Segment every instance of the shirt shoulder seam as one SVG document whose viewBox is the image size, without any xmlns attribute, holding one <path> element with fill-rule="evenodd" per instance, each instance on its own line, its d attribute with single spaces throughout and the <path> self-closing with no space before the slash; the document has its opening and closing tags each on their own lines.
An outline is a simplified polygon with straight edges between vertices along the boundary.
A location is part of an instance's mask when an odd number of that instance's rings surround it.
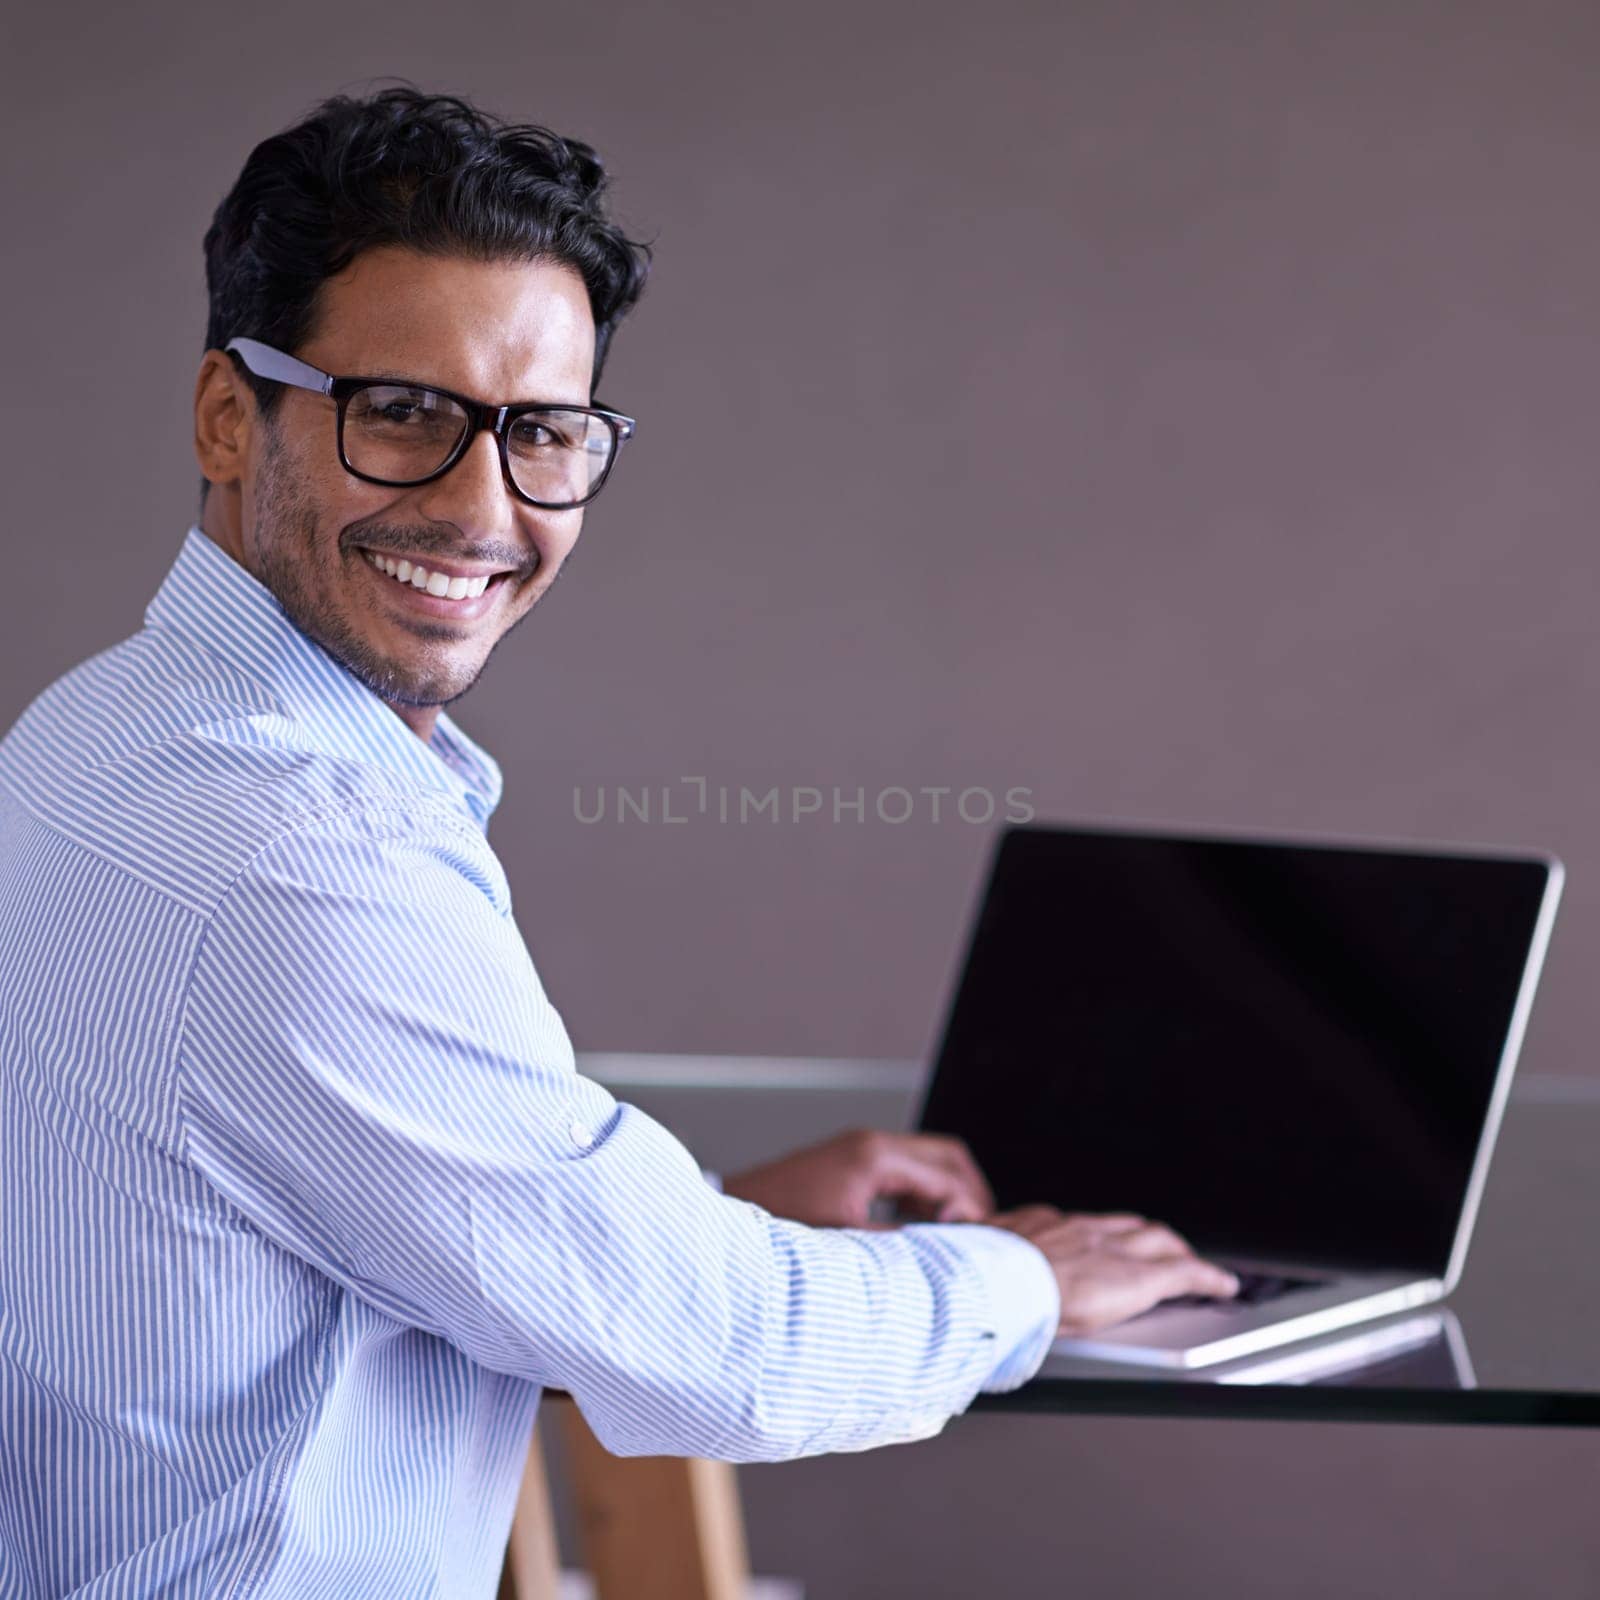
<svg viewBox="0 0 1600 1600">
<path fill-rule="evenodd" d="M 190 900 L 169 885 L 156 881 L 125 861 L 114 858 L 92 840 L 84 838 L 57 818 L 46 815 L 13 785 L 6 782 L 6 792 L 20 807 L 42 827 L 63 838 L 123 876 L 143 885 L 169 902 L 178 905 L 195 916 L 204 917 L 204 904 Z"/>
</svg>

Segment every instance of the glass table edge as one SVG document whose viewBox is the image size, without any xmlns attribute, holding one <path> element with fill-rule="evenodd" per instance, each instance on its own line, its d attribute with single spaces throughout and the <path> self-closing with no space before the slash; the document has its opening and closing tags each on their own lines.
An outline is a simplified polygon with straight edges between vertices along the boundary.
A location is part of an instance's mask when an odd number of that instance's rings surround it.
<svg viewBox="0 0 1600 1600">
<path fill-rule="evenodd" d="M 1231 1385 L 1088 1378 L 1039 1378 L 1006 1393 L 976 1395 L 967 1412 L 1042 1413 L 1211 1419 L 1600 1427 L 1600 1392 L 1474 1388 L 1461 1390 L 1320 1385 Z"/>
</svg>

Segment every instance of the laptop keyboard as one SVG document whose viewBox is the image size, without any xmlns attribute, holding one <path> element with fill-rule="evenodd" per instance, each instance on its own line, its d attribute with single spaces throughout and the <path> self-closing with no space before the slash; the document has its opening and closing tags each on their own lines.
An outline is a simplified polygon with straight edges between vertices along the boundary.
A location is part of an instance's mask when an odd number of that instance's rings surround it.
<svg viewBox="0 0 1600 1600">
<path fill-rule="evenodd" d="M 1305 1288 L 1320 1286 L 1323 1280 L 1270 1275 L 1240 1270 L 1234 1274 L 1240 1281 L 1239 1293 L 1229 1299 L 1196 1294 L 1189 1294 L 1168 1298 L 1158 1303 L 1159 1308 L 1207 1308 L 1224 1309 L 1258 1306 L 1275 1300 L 1287 1293 Z"/>
</svg>

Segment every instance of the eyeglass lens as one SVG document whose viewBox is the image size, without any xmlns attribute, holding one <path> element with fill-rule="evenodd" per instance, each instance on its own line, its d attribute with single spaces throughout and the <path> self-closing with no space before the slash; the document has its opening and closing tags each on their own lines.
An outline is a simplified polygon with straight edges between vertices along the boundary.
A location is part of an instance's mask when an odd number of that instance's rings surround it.
<svg viewBox="0 0 1600 1600">
<path fill-rule="evenodd" d="M 345 456 L 354 470 L 398 484 L 426 477 L 441 467 L 458 445 L 469 421 L 463 409 L 448 397 L 423 387 L 385 384 L 365 386 L 351 396 L 346 407 L 343 439 Z M 514 420 L 508 431 L 507 454 L 514 482 L 529 497 L 555 507 L 585 500 L 605 472 L 614 444 L 612 429 L 604 418 L 579 411 L 552 410 L 526 414 Z"/>
</svg>

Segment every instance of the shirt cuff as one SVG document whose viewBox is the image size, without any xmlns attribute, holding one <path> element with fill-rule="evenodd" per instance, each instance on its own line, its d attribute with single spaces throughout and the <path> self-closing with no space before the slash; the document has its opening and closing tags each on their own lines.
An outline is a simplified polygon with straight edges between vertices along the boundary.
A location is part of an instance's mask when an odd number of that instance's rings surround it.
<svg viewBox="0 0 1600 1600">
<path fill-rule="evenodd" d="M 1020 1235 L 988 1224 L 933 1224 L 973 1262 L 985 1286 L 988 1311 L 986 1326 L 993 1333 L 996 1362 L 980 1387 L 981 1392 L 1004 1392 L 1016 1389 L 1035 1375 L 1059 1331 L 1060 1297 L 1056 1274 L 1042 1251 Z"/>
</svg>

